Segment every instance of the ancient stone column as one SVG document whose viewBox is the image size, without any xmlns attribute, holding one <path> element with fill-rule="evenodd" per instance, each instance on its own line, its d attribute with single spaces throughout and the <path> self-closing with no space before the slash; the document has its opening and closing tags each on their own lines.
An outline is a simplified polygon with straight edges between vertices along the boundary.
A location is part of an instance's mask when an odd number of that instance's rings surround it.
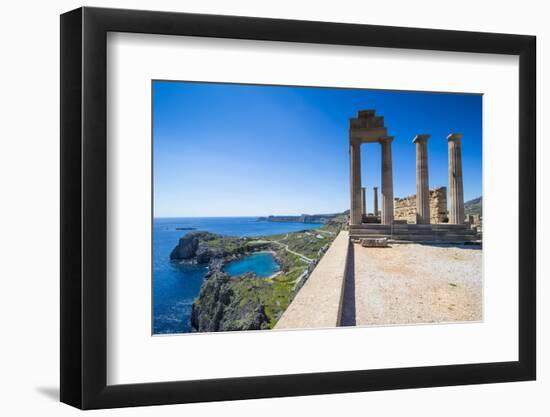
<svg viewBox="0 0 550 417">
<path fill-rule="evenodd" d="M 429 187 L 428 164 L 428 157 L 427 142 L 431 135 L 424 134 L 415 136 L 413 143 L 416 144 L 416 224 L 430 224 L 430 200 Z"/>
<path fill-rule="evenodd" d="M 360 142 L 352 142 L 350 145 L 350 225 L 358 225 L 362 223 L 361 191 L 361 171 Z"/>
<path fill-rule="evenodd" d="M 377 216 L 378 216 L 378 187 L 375 186 L 373 190 L 374 190 L 374 215 Z"/>
<path fill-rule="evenodd" d="M 367 214 L 366 207 L 366 189 L 367 188 L 363 187 L 361 189 L 361 202 L 362 214 L 365 215 Z"/>
<path fill-rule="evenodd" d="M 382 172 L 381 173 L 382 185 L 381 189 L 382 197 L 382 224 L 387 225 L 392 224 L 394 216 L 393 209 L 394 209 L 393 202 L 393 186 L 392 163 L 392 151 L 391 144 L 393 140 L 393 136 L 380 137 L 379 141 L 381 145 Z"/>
<path fill-rule="evenodd" d="M 452 133 L 447 137 L 448 141 L 448 163 L 449 185 L 449 223 L 454 224 L 463 224 L 465 216 L 464 211 L 463 182 L 461 151 L 461 142 L 462 134 L 456 133 Z"/>
</svg>

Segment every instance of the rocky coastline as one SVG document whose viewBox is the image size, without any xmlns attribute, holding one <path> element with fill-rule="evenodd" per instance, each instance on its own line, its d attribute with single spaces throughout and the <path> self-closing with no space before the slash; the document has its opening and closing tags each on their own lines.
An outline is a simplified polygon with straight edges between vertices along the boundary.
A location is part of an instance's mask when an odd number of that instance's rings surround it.
<svg viewBox="0 0 550 417">
<path fill-rule="evenodd" d="M 193 303 L 190 321 L 192 332 L 211 332 L 272 329 L 292 301 L 294 297 L 307 280 L 322 256 L 345 223 L 346 216 L 341 215 L 330 219 L 316 231 L 304 230 L 282 234 L 257 237 L 238 237 L 224 236 L 204 231 L 193 231 L 182 236 L 170 255 L 171 261 L 177 263 L 207 265 L 207 272 L 198 295 Z M 262 278 L 253 273 L 248 273 L 238 276 L 232 276 L 224 271 L 224 266 L 230 262 L 244 258 L 254 253 L 268 251 L 274 256 L 279 266 L 279 271 L 271 276 Z"/>
<path fill-rule="evenodd" d="M 193 264 L 208 264 L 208 271 L 199 294 L 192 307 L 191 325 L 194 332 L 209 332 L 247 330 L 261 330 L 269 327 L 269 321 L 261 295 L 267 290 L 271 283 L 251 273 L 235 278 L 224 272 L 223 267 L 228 263 L 245 257 L 253 253 L 263 250 L 270 250 L 277 259 L 280 264 L 285 262 L 278 258 L 271 242 L 260 242 L 247 238 L 230 237 L 222 236 L 207 232 L 197 231 L 188 234 L 182 237 L 170 255 L 171 260 L 175 262 Z"/>
<path fill-rule="evenodd" d="M 256 221 L 279 222 L 285 222 L 313 224 L 326 224 L 331 221 L 347 214 L 347 211 L 342 213 L 320 214 L 312 214 L 314 215 L 305 214 L 292 216 L 292 215 L 285 216 L 279 215 L 271 215 L 264 217 L 259 217 Z"/>
<path fill-rule="evenodd" d="M 170 259 L 181 263 L 198 264 L 208 264 L 212 261 L 217 262 L 223 260 L 233 260 L 243 256 L 255 249 L 254 247 L 250 246 L 247 238 L 229 237 L 222 236 L 203 231 L 195 231 L 187 234 L 180 239 L 177 245 L 172 251 L 170 255 Z"/>
</svg>

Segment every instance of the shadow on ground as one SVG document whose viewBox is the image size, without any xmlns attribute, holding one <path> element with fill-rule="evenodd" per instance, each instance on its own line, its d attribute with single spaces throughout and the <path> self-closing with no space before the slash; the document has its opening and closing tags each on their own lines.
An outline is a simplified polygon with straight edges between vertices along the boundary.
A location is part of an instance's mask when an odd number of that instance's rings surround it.
<svg viewBox="0 0 550 417">
<path fill-rule="evenodd" d="M 45 397 L 49 398 L 51 400 L 55 401 L 59 401 L 60 393 L 59 387 L 53 386 L 48 386 L 46 387 L 36 387 L 36 391 Z"/>
<path fill-rule="evenodd" d="M 343 301 L 342 311 L 341 326 L 356 326 L 356 316 L 355 293 L 355 263 L 354 246 L 352 243 L 351 246 L 348 257 L 348 266 L 345 277 Z"/>
<path fill-rule="evenodd" d="M 461 249 L 477 250 L 481 250 L 482 249 L 482 245 L 477 243 L 468 243 L 470 242 L 464 243 L 447 243 L 443 242 L 439 243 L 434 243 L 414 242 L 416 243 L 423 246 L 445 247 L 453 247 Z"/>
</svg>

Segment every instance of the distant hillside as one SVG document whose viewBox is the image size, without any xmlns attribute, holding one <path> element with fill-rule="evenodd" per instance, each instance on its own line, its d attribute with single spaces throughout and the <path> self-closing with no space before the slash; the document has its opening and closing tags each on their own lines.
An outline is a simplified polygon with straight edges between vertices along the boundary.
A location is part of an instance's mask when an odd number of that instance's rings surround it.
<svg viewBox="0 0 550 417">
<path fill-rule="evenodd" d="M 465 210 L 465 214 L 468 215 L 482 215 L 482 197 L 477 197 L 479 198 L 473 199 L 464 203 Z"/>
<path fill-rule="evenodd" d="M 315 214 L 313 215 L 303 214 L 299 216 L 278 216 L 272 215 L 265 217 L 260 217 L 257 219 L 258 221 L 279 222 L 290 222 L 313 223 L 321 223 L 325 224 L 331 221 L 345 221 L 346 217 L 345 217 L 349 210 L 343 213 L 323 214 Z"/>
</svg>

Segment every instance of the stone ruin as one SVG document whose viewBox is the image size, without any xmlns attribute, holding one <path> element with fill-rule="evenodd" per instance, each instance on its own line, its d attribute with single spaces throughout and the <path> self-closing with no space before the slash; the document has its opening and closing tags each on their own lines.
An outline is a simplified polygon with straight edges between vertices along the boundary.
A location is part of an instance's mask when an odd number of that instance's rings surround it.
<svg viewBox="0 0 550 417">
<path fill-rule="evenodd" d="M 448 223 L 447 204 L 447 187 L 438 187 L 429 191 L 429 202 L 430 222 L 431 224 L 444 223 Z M 397 221 L 404 221 L 410 224 L 416 223 L 416 194 L 402 198 L 395 198 L 394 203 L 394 219 Z"/>
<path fill-rule="evenodd" d="M 375 110 L 360 110 L 356 118 L 351 118 L 349 122 L 350 186 L 350 218 L 349 222 L 350 238 L 354 240 L 367 238 L 374 239 L 389 237 L 393 240 L 467 242 L 477 240 L 478 236 L 475 230 L 471 230 L 465 219 L 461 147 L 462 133 L 452 133 L 447 136 L 448 150 L 448 211 L 446 186 L 429 191 L 428 144 L 430 134 L 420 134 L 415 136 L 412 142 L 416 149 L 416 192 L 414 196 L 394 200 L 393 191 L 393 172 L 392 149 L 393 136 L 388 136 L 383 117 L 377 116 Z M 377 144 L 381 146 L 381 212 L 376 208 L 372 215 L 366 214 L 366 191 L 361 184 L 361 148 L 362 144 Z M 378 205 L 378 193 L 375 189 L 375 206 Z"/>
</svg>

